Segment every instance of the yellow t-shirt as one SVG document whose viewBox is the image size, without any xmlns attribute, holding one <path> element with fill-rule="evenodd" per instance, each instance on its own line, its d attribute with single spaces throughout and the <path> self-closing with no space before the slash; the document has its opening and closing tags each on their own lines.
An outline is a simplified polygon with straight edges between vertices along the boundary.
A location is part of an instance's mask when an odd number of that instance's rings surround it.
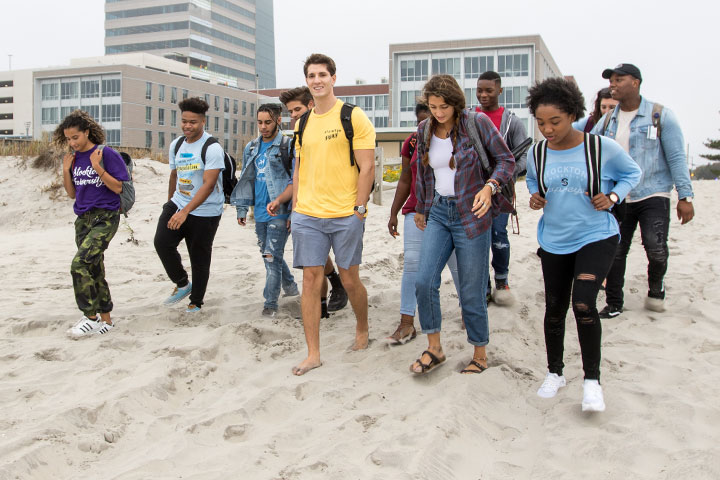
<svg viewBox="0 0 720 480">
<path fill-rule="evenodd" d="M 340 120 L 340 113 L 343 102 L 338 99 L 335 106 L 325 114 L 319 115 L 312 111 L 303 132 L 302 145 L 296 145 L 296 155 L 300 158 L 297 202 L 295 211 L 310 216 L 321 218 L 333 218 L 346 217 L 353 214 L 357 193 L 358 168 L 350 163 L 350 148 Z M 355 150 L 374 149 L 376 137 L 374 127 L 362 109 L 354 107 L 351 118 L 354 132 L 353 141 Z M 295 129 L 299 128 L 299 122 L 296 122 Z"/>
</svg>

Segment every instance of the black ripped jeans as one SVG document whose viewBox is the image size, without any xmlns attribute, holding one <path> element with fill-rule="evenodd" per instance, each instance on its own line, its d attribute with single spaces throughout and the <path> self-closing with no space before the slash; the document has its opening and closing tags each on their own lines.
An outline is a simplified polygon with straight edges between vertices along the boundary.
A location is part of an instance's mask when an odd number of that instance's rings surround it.
<svg viewBox="0 0 720 480">
<path fill-rule="evenodd" d="M 608 305 L 622 307 L 624 302 L 623 288 L 626 269 L 626 261 L 635 230 L 640 226 L 642 241 L 648 261 L 648 296 L 656 298 L 664 298 L 664 290 L 663 281 L 667 270 L 669 253 L 667 244 L 670 221 L 670 199 L 661 197 L 653 197 L 637 202 L 628 203 L 624 202 L 616 207 L 620 209 L 615 213 L 620 223 L 620 232 L 621 238 L 612 267 L 607 277 L 606 294 Z"/>
<path fill-rule="evenodd" d="M 545 288 L 545 298 L 546 306 L 544 322 L 544 329 L 549 373 L 563 375 L 563 364 L 565 324 L 567 312 L 572 298 L 573 310 L 576 320 L 585 378 L 599 380 L 600 376 L 601 342 L 602 329 L 596 305 L 597 294 L 615 256 L 619 238 L 615 236 L 586 245 L 576 252 L 568 254 L 552 254 L 542 249 L 538 250 L 542 266 Z"/>
</svg>

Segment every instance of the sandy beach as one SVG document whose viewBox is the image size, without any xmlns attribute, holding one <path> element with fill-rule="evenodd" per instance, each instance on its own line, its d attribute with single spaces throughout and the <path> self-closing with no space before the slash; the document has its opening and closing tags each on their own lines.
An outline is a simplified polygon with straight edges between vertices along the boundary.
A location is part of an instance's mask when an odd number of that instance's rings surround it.
<svg viewBox="0 0 720 480">
<path fill-rule="evenodd" d="M 17 158 L 0 157 L 0 269 L 4 291 L 0 303 L 0 479 L 447 479 L 720 479 L 720 227 L 711 211 L 720 199 L 720 182 L 694 182 L 696 219 L 683 227 L 672 213 L 666 314 L 644 311 L 647 263 L 638 233 L 629 254 L 625 313 L 603 323 L 602 379 L 607 410 L 599 414 L 581 413 L 582 372 L 574 318 L 568 313 L 565 362 L 568 384 L 554 399 L 542 400 L 535 393 L 546 372 L 543 330 L 544 296 L 535 232 L 540 213 L 529 210 L 524 182 L 517 187 L 521 234 L 511 236 L 510 284 L 518 301 L 509 309 L 490 305 L 489 369 L 481 375 L 460 375 L 473 353 L 461 327 L 457 296 L 447 270 L 441 289 L 444 316 L 443 343 L 449 361 L 426 376 L 413 377 L 407 367 L 428 346 L 424 335 L 402 347 L 388 347 L 382 340 L 395 329 L 399 314 L 403 238 L 392 239 L 386 227 L 394 190 L 384 191 L 384 206 L 371 206 L 366 228 L 361 276 L 369 294 L 371 345 L 367 351 L 349 352 L 354 336 L 354 316 L 349 306 L 321 323 L 322 367 L 298 378 L 290 371 L 306 354 L 298 297 L 282 298 L 277 319 L 261 317 L 265 273 L 252 224 L 238 227 L 234 208 L 227 207 L 216 237 L 206 303 L 200 314 L 183 314 L 185 303 L 169 308 L 160 304 L 172 289 L 152 246 L 156 223 L 167 194 L 168 165 L 139 159 L 134 171 L 138 200 L 106 252 L 105 265 L 115 307 L 113 315 L 117 328 L 107 335 L 71 341 L 64 332 L 81 317 L 75 304 L 69 270 L 75 250 L 71 199 L 52 200 L 42 189 L 54 180 L 52 172 L 30 168 Z M 285 258 L 293 257 L 290 241 Z"/>
</svg>

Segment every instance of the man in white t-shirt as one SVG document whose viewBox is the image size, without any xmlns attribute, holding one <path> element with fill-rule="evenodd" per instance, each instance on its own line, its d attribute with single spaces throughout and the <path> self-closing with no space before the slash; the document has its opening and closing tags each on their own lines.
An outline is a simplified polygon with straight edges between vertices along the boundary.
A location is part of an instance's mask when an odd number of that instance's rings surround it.
<svg viewBox="0 0 720 480">
<path fill-rule="evenodd" d="M 179 104 L 183 134 L 170 144 L 169 153 L 170 176 L 168 198 L 158 222 L 154 242 L 155 248 L 169 278 L 176 286 L 173 292 L 163 303 L 169 305 L 177 303 L 189 295 L 191 300 L 185 312 L 199 312 L 202 305 L 209 277 L 213 241 L 221 218 L 224 200 L 221 173 L 224 168 L 224 151 L 218 142 L 205 131 L 206 112 L 209 108 L 208 104 L 199 97 L 185 99 Z M 176 247 L 184 238 L 191 262 L 192 278 L 191 284 Z"/>
<path fill-rule="evenodd" d="M 639 94 L 642 77 L 639 69 L 633 64 L 621 64 L 604 70 L 602 76 L 610 81 L 610 91 L 613 99 L 620 101 L 618 106 L 599 120 L 591 132 L 614 138 L 638 164 L 643 172 L 640 182 L 630 193 L 622 204 L 616 206 L 616 216 L 620 221 L 621 239 L 613 266 L 608 274 L 606 289 L 607 305 L 600 313 L 600 318 L 611 318 L 619 315 L 623 310 L 623 288 L 627 256 L 635 230 L 639 226 L 648 261 L 648 294 L 644 304 L 646 309 L 658 312 L 664 311 L 665 288 L 664 279 L 667 269 L 669 253 L 667 243 L 670 221 L 670 198 L 673 185 L 678 191 L 677 216 L 683 224 L 688 223 L 694 216 L 692 187 L 686 160 L 684 139 L 676 118 L 670 109 L 646 99 Z"/>
</svg>

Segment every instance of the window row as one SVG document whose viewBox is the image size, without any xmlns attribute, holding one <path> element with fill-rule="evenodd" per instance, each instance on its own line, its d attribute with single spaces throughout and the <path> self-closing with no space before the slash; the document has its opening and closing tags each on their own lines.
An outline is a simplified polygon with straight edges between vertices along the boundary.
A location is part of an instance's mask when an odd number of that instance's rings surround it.
<svg viewBox="0 0 720 480">
<path fill-rule="evenodd" d="M 464 56 L 464 71 L 461 76 L 461 67 L 460 57 L 432 59 L 430 65 L 432 70 L 428 70 L 429 63 L 427 59 L 419 60 L 400 60 L 400 81 L 424 81 L 434 74 L 446 74 L 451 75 L 458 80 L 462 78 L 476 78 L 484 72 L 494 70 L 494 56 Z M 529 54 L 514 54 L 512 55 L 498 55 L 498 72 L 501 77 L 529 76 Z"/>
<path fill-rule="evenodd" d="M 116 97 L 121 95 L 121 79 L 111 79 L 109 80 L 92 80 L 76 82 L 48 83 L 41 84 L 41 100 L 49 100 L 83 98 Z"/>
</svg>

